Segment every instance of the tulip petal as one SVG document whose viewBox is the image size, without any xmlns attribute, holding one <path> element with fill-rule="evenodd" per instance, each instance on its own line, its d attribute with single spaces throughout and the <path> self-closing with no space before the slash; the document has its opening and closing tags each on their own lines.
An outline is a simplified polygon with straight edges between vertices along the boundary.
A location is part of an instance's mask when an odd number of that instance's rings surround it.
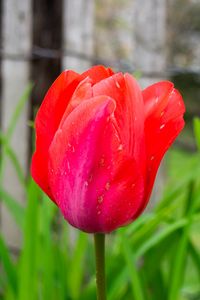
<svg viewBox="0 0 200 300">
<path fill-rule="evenodd" d="M 113 74 L 113 71 L 109 68 L 105 68 L 104 66 L 98 65 L 100 66 L 95 66 L 86 71 L 80 75 L 80 80 L 81 80 L 79 84 L 76 88 L 70 101 L 68 106 L 62 119 L 65 120 L 68 114 L 83 101 L 93 97 L 93 91 L 92 86 L 103 79 L 104 79 L 108 77 Z"/>
<path fill-rule="evenodd" d="M 137 83 L 132 76 L 128 74 L 116 73 L 116 74 L 99 82 L 93 86 L 93 92 L 94 96 L 100 95 L 104 94 L 111 97 L 116 100 L 117 106 L 115 113 L 115 117 L 116 119 L 120 137 L 122 141 L 124 147 L 128 154 L 139 157 L 138 156 L 144 148 L 144 141 L 142 141 L 143 134 L 144 120 L 144 112 L 142 96 L 140 89 Z"/>
<path fill-rule="evenodd" d="M 67 116 L 82 102 L 85 100 L 92 98 L 93 94 L 91 79 L 88 77 L 87 77 L 79 83 L 75 90 L 67 107 L 63 115 L 62 119 L 60 123 L 60 127 L 62 127 L 62 125 L 65 121 Z"/>
<path fill-rule="evenodd" d="M 146 167 L 146 151 L 145 147 L 144 124 L 144 105 L 142 97 L 142 94 L 139 86 L 135 79 L 129 74 L 125 74 L 125 77 L 127 89 L 126 98 L 129 104 L 129 114 L 132 115 L 133 128 L 130 137 L 132 140 L 131 144 L 133 145 L 133 155 L 144 177 L 146 176 L 145 165 Z"/>
<path fill-rule="evenodd" d="M 98 226 L 98 219 L 95 220 L 96 204 L 96 196 L 94 199 L 92 194 L 88 193 L 88 185 L 91 179 L 91 175 L 98 155 L 99 140 L 103 131 L 109 122 L 109 117 L 112 115 L 115 108 L 115 102 L 110 98 L 106 96 L 101 96 L 84 101 L 76 108 L 72 112 L 66 119 L 66 120 L 56 133 L 49 150 L 49 181 L 53 195 L 57 200 L 58 205 L 66 219 L 74 226 L 82 229 L 86 231 L 96 230 Z"/>
<path fill-rule="evenodd" d="M 88 70 L 81 74 L 81 76 L 83 79 L 87 77 L 91 78 L 93 83 L 94 84 L 108 77 L 109 77 L 114 74 L 114 73 L 111 68 L 106 68 L 102 65 L 97 65 L 92 67 Z"/>
<path fill-rule="evenodd" d="M 121 162 L 115 166 L 115 172 L 113 177 L 105 185 L 104 191 L 100 193 L 100 196 L 98 197 L 99 203 L 97 212 L 100 216 L 102 232 L 108 233 L 114 230 L 119 227 L 126 225 L 132 221 L 133 217 L 140 208 L 143 200 L 144 194 L 144 180 L 143 175 L 138 168 L 136 161 L 132 158 L 125 156 L 121 158 Z"/>
<path fill-rule="evenodd" d="M 145 123 L 146 148 L 147 156 L 147 176 L 145 198 L 144 204 L 138 212 L 137 215 L 139 215 L 146 205 L 150 196 L 157 171 L 161 161 L 164 155 L 167 150 L 171 145 L 180 132 L 184 126 L 184 122 L 183 115 L 185 111 L 184 103 L 180 94 L 177 90 L 173 88 L 173 84 L 166 82 L 160 82 L 162 83 L 157 83 L 149 87 L 143 91 L 144 103 L 148 107 L 145 107 L 146 116 Z"/>
<path fill-rule="evenodd" d="M 58 127 L 64 112 L 74 91 L 74 90 L 79 82 L 78 79 L 79 75 L 72 71 L 64 71 L 56 80 L 51 87 L 47 93 L 37 114 L 35 123 L 36 131 L 36 150 L 34 154 L 32 159 L 31 172 L 33 177 L 38 184 L 50 197 L 53 201 L 53 198 L 51 192 L 49 188 L 48 181 L 47 167 L 48 161 L 48 149 L 51 143 L 55 133 Z"/>
<path fill-rule="evenodd" d="M 153 115 L 155 119 L 156 115 L 160 119 L 160 115 L 166 106 L 168 102 L 168 97 L 169 95 L 172 91 L 174 87 L 173 83 L 168 81 L 164 81 L 152 85 L 143 90 L 143 93 L 142 91 L 144 101 L 145 117 L 146 119 L 151 118 L 152 114 Z"/>
<path fill-rule="evenodd" d="M 115 99 L 116 103 L 117 103 L 117 107 L 115 111 L 115 117 L 117 121 L 117 124 L 121 138 L 126 144 L 127 145 L 123 145 L 126 149 L 127 150 L 129 138 L 129 128 L 127 131 L 127 123 L 128 125 L 127 117 L 129 120 L 129 115 L 128 113 L 126 117 L 124 113 L 127 113 L 127 103 L 124 98 L 124 94 L 126 90 L 125 82 L 124 77 L 122 73 L 116 73 L 116 74 L 99 82 L 93 86 L 93 95 L 96 96 L 102 95 L 106 95 L 114 99 Z"/>
</svg>

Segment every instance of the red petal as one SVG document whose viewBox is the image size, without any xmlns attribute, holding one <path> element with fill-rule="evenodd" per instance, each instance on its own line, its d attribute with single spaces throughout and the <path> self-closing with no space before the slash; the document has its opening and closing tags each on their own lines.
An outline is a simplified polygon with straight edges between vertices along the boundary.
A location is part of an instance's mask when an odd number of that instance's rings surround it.
<svg viewBox="0 0 200 300">
<path fill-rule="evenodd" d="M 146 172 L 145 168 L 146 164 L 146 151 L 145 147 L 144 124 L 144 105 L 141 91 L 139 86 L 135 79 L 129 74 L 125 74 L 125 77 L 127 89 L 127 95 L 129 106 L 129 115 L 133 114 L 132 115 L 132 119 L 128 122 L 132 121 L 133 125 L 133 128 L 131 133 L 133 149 L 133 155 L 144 177 L 146 176 Z M 129 126 L 132 126 L 132 125 L 129 124 Z"/>
<path fill-rule="evenodd" d="M 110 232 L 116 229 L 121 226 L 125 225 L 129 223 L 133 220 L 133 217 L 140 208 L 143 201 L 144 193 L 144 180 L 143 176 L 138 168 L 137 164 L 133 158 L 122 156 L 120 161 L 116 164 L 115 168 L 115 172 L 113 178 L 105 184 L 104 191 L 103 193 L 100 193 L 102 200 L 99 205 L 98 212 L 100 216 L 102 232 Z"/>
<path fill-rule="evenodd" d="M 66 118 L 74 109 L 76 107 L 83 101 L 89 99 L 93 97 L 93 92 L 92 85 L 93 85 L 97 82 L 113 74 L 113 72 L 110 68 L 106 68 L 103 66 L 94 66 L 80 75 L 81 81 L 75 90 L 63 117 L 63 120 L 67 119 Z"/>
<path fill-rule="evenodd" d="M 87 77 L 83 80 L 82 80 L 76 88 L 67 107 L 60 123 L 60 128 L 62 125 L 64 121 L 65 123 L 66 118 L 79 104 L 85 100 L 92 98 L 93 94 L 93 92 L 91 84 L 91 79 L 88 77 Z"/>
<path fill-rule="evenodd" d="M 106 68 L 102 65 L 96 65 L 98 66 L 94 66 L 88 70 L 81 74 L 81 76 L 83 79 L 87 77 L 90 77 L 92 80 L 93 84 L 94 84 L 104 79 L 109 77 L 114 74 L 114 73 L 111 68 Z"/>
<path fill-rule="evenodd" d="M 79 75 L 72 71 L 64 71 L 56 80 L 50 88 L 47 93 L 37 114 L 35 123 L 36 129 L 36 151 L 33 156 L 32 160 L 31 171 L 33 177 L 40 187 L 52 198 L 51 192 L 48 185 L 47 167 L 48 157 L 48 150 L 65 110 L 74 91 L 76 87 L 79 82 Z"/>
<path fill-rule="evenodd" d="M 93 91 L 94 95 L 106 95 L 112 97 L 117 102 L 117 107 L 115 111 L 115 115 L 122 139 L 128 148 L 130 153 L 133 149 L 132 144 L 133 130 L 135 121 L 133 116 L 138 113 L 137 110 L 141 111 L 141 105 L 143 105 L 141 93 L 136 82 L 134 80 L 129 74 L 123 75 L 122 73 L 118 73 L 114 75 L 99 82 L 93 86 Z"/>
<path fill-rule="evenodd" d="M 132 156 L 136 161 L 143 174 L 145 173 L 145 156 L 144 133 L 144 106 L 141 92 L 139 87 L 137 83 L 131 75 L 127 74 L 118 73 L 100 82 L 93 86 L 93 91 L 94 95 L 98 95 L 103 94 L 107 95 L 113 98 L 117 102 L 117 107 L 115 111 L 116 126 L 119 135 L 122 142 L 122 146 L 128 155 Z"/>
<path fill-rule="evenodd" d="M 166 106 L 168 101 L 168 97 L 171 92 L 172 91 L 174 86 L 172 82 L 167 81 L 163 81 L 152 85 L 143 90 L 142 94 L 143 94 L 144 103 L 145 111 L 145 115 L 146 119 L 151 117 L 152 113 L 154 117 L 155 117 L 157 113 L 157 117 L 160 117 L 160 115 L 163 110 Z"/>
<path fill-rule="evenodd" d="M 168 82 L 160 82 L 162 83 L 157 83 L 149 87 L 143 91 L 144 102 L 147 106 L 145 109 L 146 113 L 145 128 L 146 142 L 147 164 L 147 170 L 146 193 L 145 199 L 144 206 L 138 213 L 139 214 L 145 207 L 147 203 L 152 189 L 156 174 L 162 158 L 165 153 L 170 146 L 178 135 L 184 126 L 183 116 L 185 109 L 180 93 L 175 89 L 173 89 L 173 85 Z"/>
</svg>

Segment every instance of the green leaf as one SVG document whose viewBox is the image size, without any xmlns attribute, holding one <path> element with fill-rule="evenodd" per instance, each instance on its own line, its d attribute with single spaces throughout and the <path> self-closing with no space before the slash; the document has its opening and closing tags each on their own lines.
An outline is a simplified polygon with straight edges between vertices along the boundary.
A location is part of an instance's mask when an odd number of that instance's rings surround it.
<svg viewBox="0 0 200 300">
<path fill-rule="evenodd" d="M 21 183 L 24 187 L 25 185 L 25 176 L 21 166 L 17 157 L 14 151 L 10 146 L 6 137 L 0 132 L 0 145 L 1 143 L 3 147 L 4 157 L 6 154 L 10 160 L 12 164 L 12 165 L 15 169 L 17 175 L 19 179 L 19 183 Z M 3 165 L 2 163 L 1 170 L 1 179 L 3 175 Z"/>
<path fill-rule="evenodd" d="M 31 180 L 28 187 L 27 199 L 28 199 L 26 214 L 25 224 L 24 229 L 24 241 L 20 259 L 19 270 L 19 291 L 18 300 L 33 300 L 37 299 L 37 290 L 38 280 L 36 272 L 37 263 L 37 255 L 38 239 L 39 241 L 38 234 L 38 226 L 39 204 L 39 200 L 41 196 L 41 193 L 37 185 Z"/>
<path fill-rule="evenodd" d="M 132 252 L 128 241 L 125 235 L 122 235 L 122 249 L 123 253 L 126 263 L 128 271 L 130 276 L 131 282 L 132 294 L 135 300 L 143 300 L 144 298 L 143 292 L 144 288 L 142 281 L 139 275 L 139 272 L 136 267 L 136 260 L 132 258 L 135 256 L 130 252 Z"/>
<path fill-rule="evenodd" d="M 200 280 L 200 254 L 199 252 L 195 247 L 192 242 L 193 241 L 189 241 L 189 252 L 193 260 L 194 264 L 194 265 L 196 268 L 199 275 L 199 282 Z"/>
<path fill-rule="evenodd" d="M 11 118 L 11 120 L 6 133 L 7 140 L 9 141 L 14 131 L 18 120 L 21 114 L 24 107 L 30 96 L 31 90 L 32 92 L 33 85 L 34 84 L 30 83 L 25 90 L 21 98 L 17 104 L 13 114 Z"/>
<path fill-rule="evenodd" d="M 142 256 L 148 251 L 152 248 L 156 246 L 166 238 L 170 235 L 174 233 L 174 232 L 187 225 L 187 219 L 181 219 L 183 220 L 178 220 L 178 221 L 167 226 L 162 230 L 160 232 L 156 233 L 148 239 L 142 243 L 142 244 L 136 252 L 135 255 L 136 259 L 137 259 Z"/>
<path fill-rule="evenodd" d="M 187 255 L 188 248 L 189 238 L 190 227 L 192 223 L 192 216 L 194 212 L 195 207 L 194 186 L 194 182 L 189 183 L 189 188 L 188 195 L 186 201 L 185 211 L 185 215 L 188 219 L 186 226 L 182 229 L 182 233 L 180 237 L 179 241 L 177 241 L 176 253 L 175 253 L 171 268 L 171 274 L 170 278 L 169 287 L 168 300 L 172 300 L 177 299 L 180 291 L 181 284 L 183 280 L 183 278 L 185 267 L 185 263 Z"/>
<path fill-rule="evenodd" d="M 126 271 L 122 266 L 121 272 L 117 274 L 118 275 L 114 277 L 109 287 L 108 292 L 108 299 L 110 300 L 121 299 L 125 299 L 124 295 L 126 292 L 128 288 L 127 285 L 129 279 L 129 275 L 126 268 Z"/>
<path fill-rule="evenodd" d="M 55 299 L 55 296 L 58 300 L 58 294 L 56 295 L 57 291 L 55 287 L 54 279 L 57 262 L 58 252 L 57 248 L 54 246 L 55 242 L 53 238 L 53 223 L 55 215 L 57 209 L 56 205 L 46 196 L 44 194 L 41 202 L 39 214 L 39 218 L 40 228 L 39 226 L 40 237 L 38 249 L 36 256 L 37 260 L 37 268 L 42 274 L 42 278 L 41 295 L 42 299 Z"/>
<path fill-rule="evenodd" d="M 3 159 L 0 164 L 0 179 L 2 182 L 2 178 L 4 170 L 5 165 L 5 161 L 4 159 L 6 155 L 8 155 L 12 162 L 17 172 L 20 182 L 24 183 L 24 175 L 17 158 L 15 154 L 10 145 L 10 141 L 16 126 L 18 120 L 23 110 L 24 104 L 28 101 L 30 94 L 32 90 L 33 84 L 30 83 L 27 87 L 24 93 L 21 98 L 17 104 L 12 116 L 6 132 L 4 135 L 1 131 L 0 134 L 0 142 L 2 154 Z"/>
<path fill-rule="evenodd" d="M 196 143 L 198 150 L 199 152 L 200 150 L 200 119 L 198 118 L 194 118 L 193 122 L 194 132 Z"/>
<path fill-rule="evenodd" d="M 7 208 L 11 215 L 13 217 L 20 229 L 23 229 L 25 216 L 25 210 L 23 206 L 7 192 L 0 187 L 0 197 L 4 204 Z"/>
<path fill-rule="evenodd" d="M 15 267 L 12 261 L 9 250 L 4 241 L 2 236 L 0 234 L 0 256 L 2 264 L 3 267 L 8 280 L 8 285 L 12 290 L 13 294 L 15 294 L 16 296 L 17 288 L 17 279 Z"/>
<path fill-rule="evenodd" d="M 115 278 L 114 283 L 113 289 L 111 289 L 110 295 L 112 296 L 114 292 L 114 287 L 118 285 L 120 283 L 118 282 L 123 282 L 127 280 L 126 278 L 127 276 L 127 272 L 133 272 L 132 276 L 132 289 L 135 289 L 137 285 L 135 287 L 135 280 L 138 282 L 133 276 L 137 274 L 134 268 L 133 267 L 133 263 L 135 262 L 147 252 L 157 246 L 158 247 L 160 243 L 178 230 L 183 227 L 187 225 L 187 219 L 182 219 L 165 227 L 164 229 L 156 234 L 150 235 L 148 239 L 142 240 L 141 246 L 137 249 L 135 253 L 131 253 L 130 242 L 128 246 L 128 239 L 123 236 L 122 245 L 123 243 L 123 254 L 126 258 L 127 264 L 122 270 L 120 274 Z M 120 234 L 123 235 L 122 231 Z M 147 225 L 148 227 L 148 223 L 147 221 Z M 130 271 L 130 267 L 131 265 L 131 269 Z"/>
<path fill-rule="evenodd" d="M 81 285 L 83 281 L 84 271 L 84 260 L 86 252 L 87 244 L 88 241 L 87 236 L 85 233 L 79 232 L 77 238 L 76 243 L 73 250 L 73 254 L 70 260 L 70 274 L 68 277 L 68 285 L 71 292 L 71 295 L 72 299 L 80 299 L 81 295 Z"/>
</svg>

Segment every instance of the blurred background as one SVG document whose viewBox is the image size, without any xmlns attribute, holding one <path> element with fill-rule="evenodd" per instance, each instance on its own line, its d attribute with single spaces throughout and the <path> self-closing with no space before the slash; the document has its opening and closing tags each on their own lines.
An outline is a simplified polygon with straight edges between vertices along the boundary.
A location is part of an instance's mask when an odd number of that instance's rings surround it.
<svg viewBox="0 0 200 300">
<path fill-rule="evenodd" d="M 95 299 L 95 287 L 92 239 L 71 229 L 61 218 L 57 209 L 35 185 L 30 179 L 29 168 L 30 158 L 34 148 L 33 119 L 44 96 L 49 87 L 62 70 L 70 68 L 80 73 L 92 65 L 101 64 L 112 67 L 116 71 L 130 72 L 136 76 L 143 88 L 154 82 L 165 79 L 173 81 L 182 94 L 187 108 L 185 129 L 166 157 L 160 169 L 151 202 L 145 214 L 130 226 L 121 229 L 107 238 L 107 259 L 108 299 L 148 299 L 166 299 L 173 300 L 200 299 L 200 154 L 200 71 L 200 0 L 41 0 L 0 0 L 0 239 L 0 299 L 18 299 L 22 300 L 49 299 Z"/>
</svg>

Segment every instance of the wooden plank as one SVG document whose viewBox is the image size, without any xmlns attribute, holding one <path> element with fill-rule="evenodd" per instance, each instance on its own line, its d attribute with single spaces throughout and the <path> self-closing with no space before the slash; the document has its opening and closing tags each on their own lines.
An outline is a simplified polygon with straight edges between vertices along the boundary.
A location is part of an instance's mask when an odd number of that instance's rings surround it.
<svg viewBox="0 0 200 300">
<path fill-rule="evenodd" d="M 72 69 L 78 72 L 81 72 L 88 68 L 91 65 L 90 58 L 93 53 L 93 38 L 94 16 L 94 7 L 95 1 L 91 0 L 77 0 L 73 1 L 69 0 L 64 0 L 63 15 L 63 49 L 66 54 L 63 58 L 62 63 L 63 69 Z"/>
<path fill-rule="evenodd" d="M 34 86 L 32 94 L 32 98 L 33 106 L 40 104 L 45 94 L 52 83 L 60 73 L 61 65 L 61 57 L 43 57 L 49 55 L 49 49 L 52 49 L 60 54 L 62 35 L 62 0 L 42 0 L 33 0 L 33 42 L 34 52 L 38 53 L 38 54 L 42 53 L 44 56 L 39 57 L 39 55 L 34 57 L 31 68 L 31 76 L 34 82 Z"/>
<path fill-rule="evenodd" d="M 14 0 L 3 0 L 2 21 L 2 39 L 3 54 L 2 65 L 2 128 L 4 132 L 6 132 L 12 115 L 18 102 L 29 82 L 29 61 L 32 36 L 32 9 L 31 0 L 22 0 L 18 1 Z M 28 106 L 27 104 L 21 113 L 20 117 L 11 140 L 11 144 L 25 173 L 27 170 L 27 164 L 28 132 L 27 120 L 28 116 Z M 5 161 L 5 170 L 2 183 L 5 190 L 7 191 L 21 202 L 25 200 L 24 190 L 20 184 L 13 166 L 7 158 L 3 157 Z M 1 230 L 8 244 L 12 247 L 18 247 L 20 244 L 20 233 L 6 208 L 2 204 L 1 211 Z"/>
<path fill-rule="evenodd" d="M 167 10 L 166 5 L 166 0 L 161 1 L 159 0 L 143 0 L 141 5 L 141 0 L 134 0 L 134 21 L 133 25 L 134 31 L 134 67 L 138 70 L 143 74 L 141 80 L 141 84 L 143 87 L 148 85 L 163 78 L 163 74 L 166 68 L 166 14 Z"/>
</svg>

